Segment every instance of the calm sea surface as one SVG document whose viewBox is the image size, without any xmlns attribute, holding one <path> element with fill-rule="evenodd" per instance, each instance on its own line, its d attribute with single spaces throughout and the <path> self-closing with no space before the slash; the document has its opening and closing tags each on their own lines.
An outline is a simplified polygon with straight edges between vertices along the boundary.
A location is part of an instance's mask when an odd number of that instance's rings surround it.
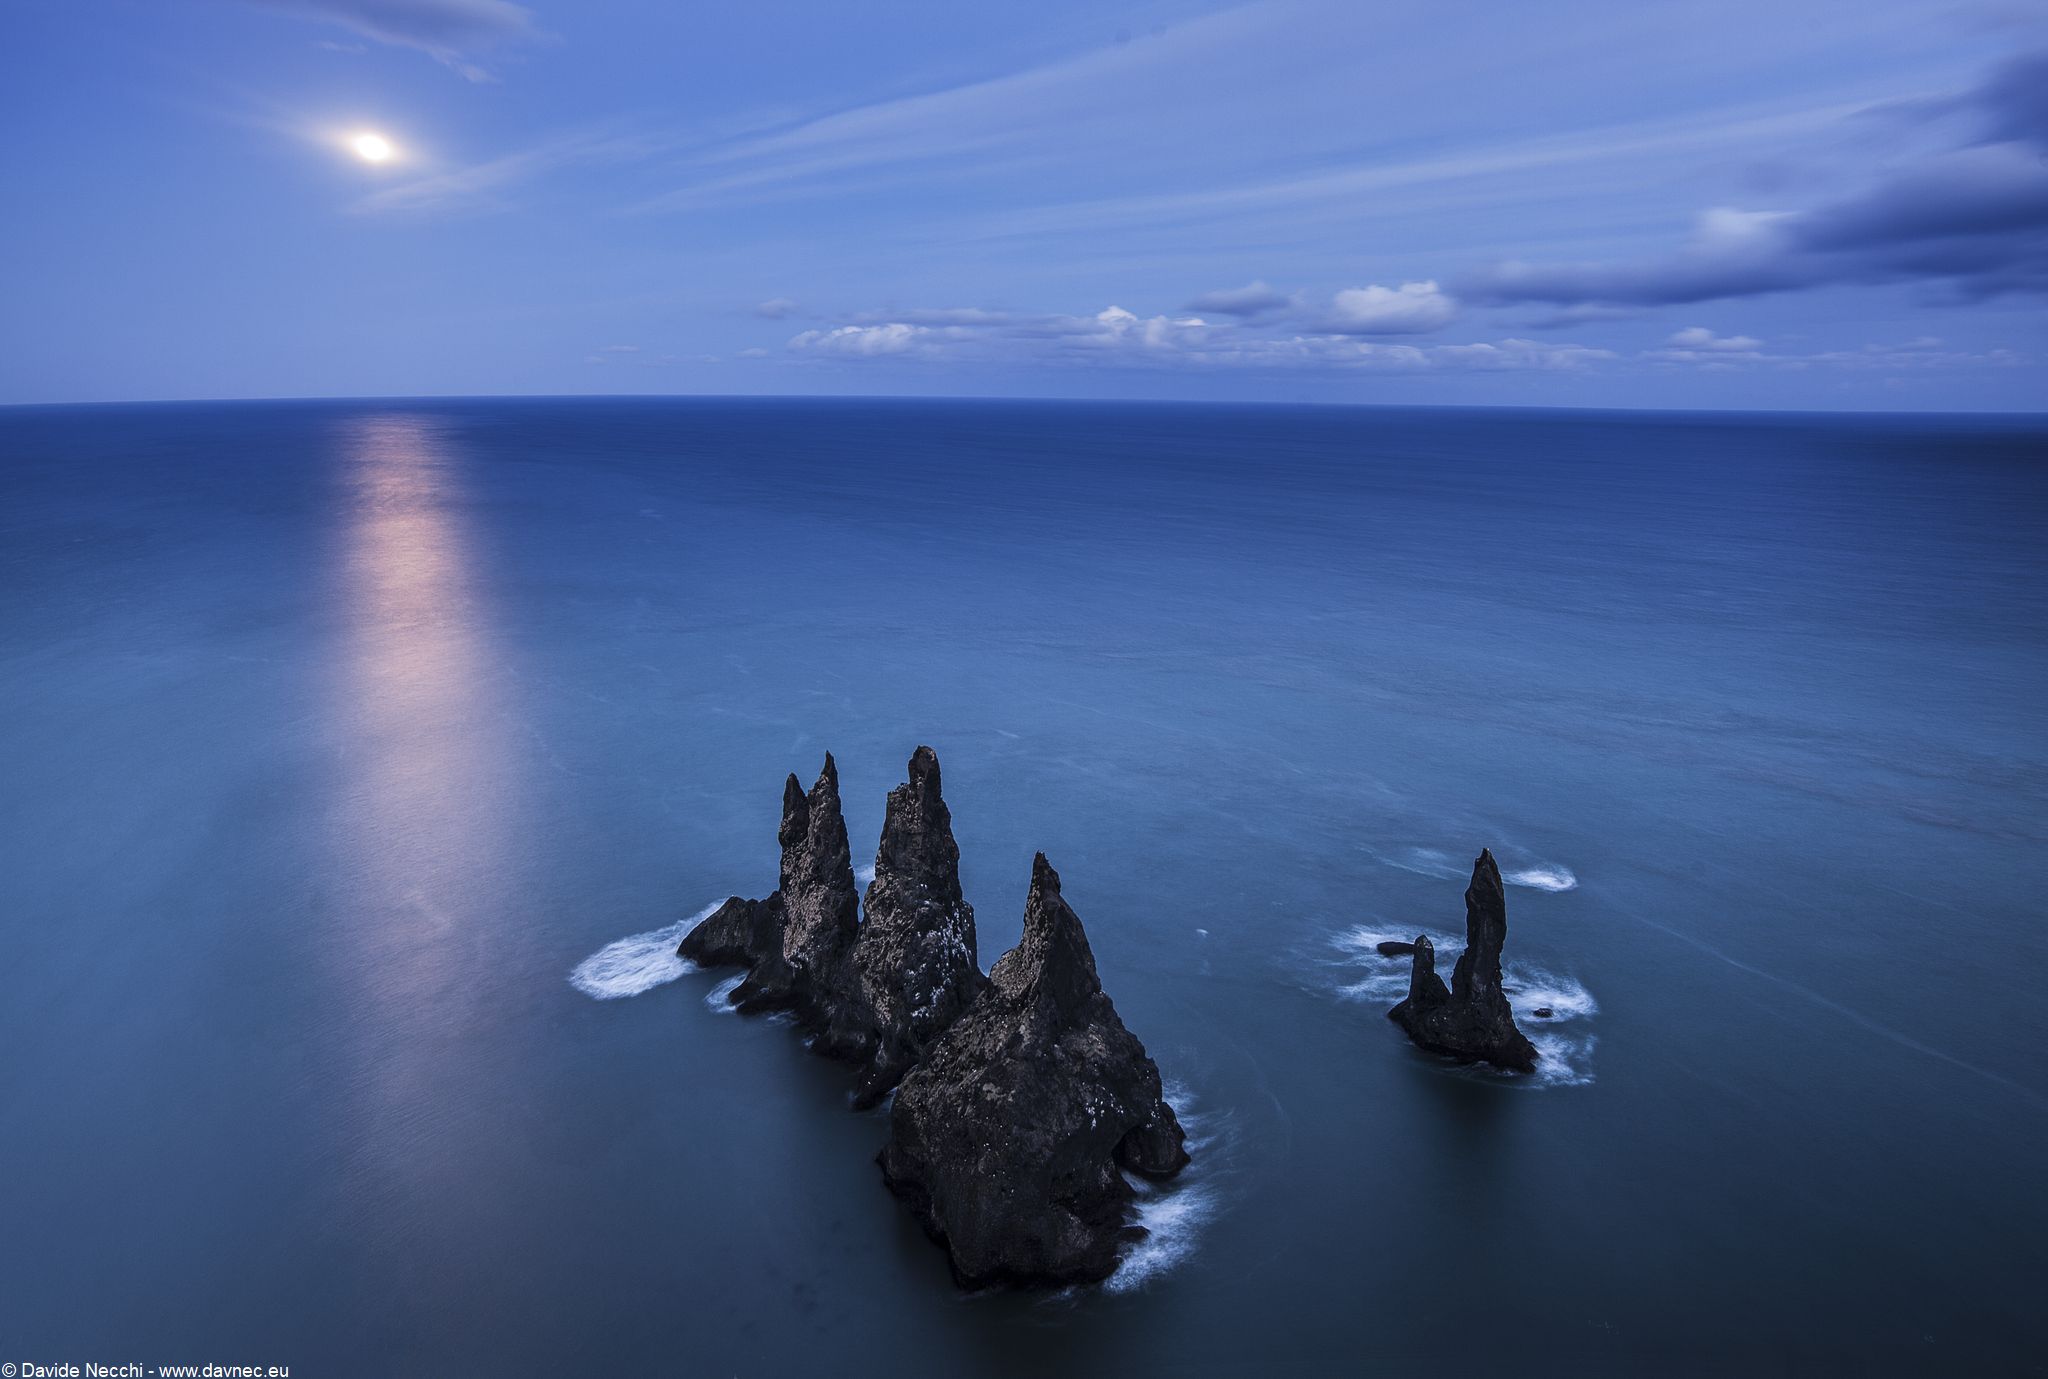
<svg viewBox="0 0 2048 1379">
<path fill-rule="evenodd" d="M 1429 1358 L 1467 1374 L 2041 1372 L 2048 1242 L 2048 425 L 2039 421 L 969 403 L 606 400 L 252 404 L 0 409 L 0 1360 L 288 1364 L 297 1376 L 1412 1373 Z M 715 974 L 678 970 L 672 925 L 725 895 L 773 888 L 781 778 L 838 756 L 857 861 L 871 860 L 884 795 L 919 741 L 941 753 L 985 965 L 1016 940 L 1033 850 L 1059 866 L 1116 1005 L 1174 1084 L 1198 1157 L 1179 1187 L 1143 1204 L 1155 1234 L 1104 1289 L 964 1298 L 871 1164 L 886 1122 L 846 1109 L 847 1076 L 778 1027 L 718 1010 Z M 1460 933 L 1464 876 L 1482 844 L 1511 872 L 1508 971 L 1546 1071 L 1522 1083 L 1447 1068 L 1412 1050 L 1383 1016 L 1405 980 L 1376 939 Z"/>
</svg>

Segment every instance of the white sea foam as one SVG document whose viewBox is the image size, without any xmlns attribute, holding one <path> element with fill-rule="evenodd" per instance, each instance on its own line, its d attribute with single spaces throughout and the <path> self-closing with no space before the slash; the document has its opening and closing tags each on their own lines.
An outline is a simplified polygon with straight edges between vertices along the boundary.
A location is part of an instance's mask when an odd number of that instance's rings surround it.
<svg viewBox="0 0 2048 1379">
<path fill-rule="evenodd" d="M 1594 1080 L 1591 1064 L 1598 1038 L 1588 1033 L 1573 1034 L 1546 1028 L 1551 1022 L 1538 1021 L 1523 1026 L 1525 1034 L 1538 1051 L 1539 1057 L 1530 1085 L 1544 1087 L 1590 1085 Z"/>
<path fill-rule="evenodd" d="M 569 976 L 570 983 L 585 994 L 599 1001 L 631 997 L 695 970 L 694 965 L 676 955 L 676 949 L 684 936 L 723 903 L 722 898 L 689 917 L 660 929 L 645 932 L 609 943 L 579 963 Z"/>
<path fill-rule="evenodd" d="M 1581 1085 L 1593 1082 L 1592 1057 L 1598 1040 L 1584 1024 L 1599 1012 L 1595 997 L 1575 979 L 1511 958 L 1503 963 L 1503 986 L 1520 1027 L 1541 1055 L 1532 1076 L 1498 1073 L 1481 1064 L 1459 1069 L 1472 1075 L 1501 1078 L 1523 1088 Z M 1332 940 L 1342 955 L 1335 964 L 1346 978 L 1335 987 L 1339 997 L 1386 1010 L 1406 997 L 1412 965 L 1408 957 L 1384 957 L 1375 950 L 1380 941 L 1411 942 L 1421 932 L 1436 946 L 1438 971 L 1448 978 L 1462 945 L 1460 936 L 1425 930 L 1398 930 L 1382 926 L 1362 925 L 1345 930 Z M 1539 1008 L 1552 1012 L 1547 1018 L 1534 1015 Z"/>
<path fill-rule="evenodd" d="M 1567 868 L 1560 866 L 1536 866 L 1503 873 L 1503 881 L 1509 884 L 1553 892 L 1562 892 L 1575 889 L 1578 883 L 1575 875 Z"/>
<path fill-rule="evenodd" d="M 1115 1271 L 1102 1285 L 1106 1293 L 1132 1293 L 1177 1267 L 1195 1252 L 1198 1233 L 1216 1210 L 1214 1193 L 1202 1185 L 1192 1183 L 1166 1189 L 1134 1179 L 1132 1185 L 1139 1195 L 1135 1204 L 1138 1222 L 1148 1234 L 1132 1247 Z"/>
<path fill-rule="evenodd" d="M 1199 1234 L 1222 1206 L 1218 1180 L 1227 1174 L 1233 1135 L 1228 1117 L 1196 1109 L 1194 1096 L 1184 1084 L 1169 1081 L 1163 1090 L 1186 1134 L 1191 1163 L 1174 1180 L 1163 1184 L 1125 1175 L 1137 1196 L 1134 1205 L 1137 1223 L 1147 1234 L 1128 1248 L 1119 1266 L 1102 1285 L 1105 1292 L 1117 1294 L 1137 1291 L 1181 1265 L 1197 1251 Z"/>
<path fill-rule="evenodd" d="M 737 1013 L 736 1007 L 731 1004 L 729 999 L 731 995 L 745 979 L 746 973 L 740 973 L 721 981 L 707 992 L 704 998 L 705 1005 L 715 1012 L 733 1014 Z"/>
<path fill-rule="evenodd" d="M 1504 967 L 1504 983 L 1507 988 L 1511 1006 L 1520 1014 L 1546 1008 L 1552 1012 L 1547 1022 L 1554 1024 L 1592 1016 L 1598 1012 L 1598 1006 L 1590 992 L 1576 982 L 1536 967 L 1510 963 Z"/>
<path fill-rule="evenodd" d="M 1407 957 L 1387 958 L 1376 952 L 1376 945 L 1383 941 L 1412 942 L 1420 931 L 1358 925 L 1336 936 L 1332 941 L 1343 954 L 1336 962 L 1350 979 L 1337 986 L 1337 993 L 1346 999 L 1369 1003 L 1384 1001 L 1389 1007 L 1404 997 L 1408 987 L 1411 964 Z"/>
<path fill-rule="evenodd" d="M 1449 853 L 1440 849 L 1417 846 L 1402 846 L 1374 852 L 1375 856 L 1389 865 L 1434 878 L 1450 880 L 1468 880 L 1471 873 L 1471 863 L 1461 863 Z M 1538 861 L 1504 870 L 1501 877 L 1506 884 L 1552 892 L 1570 891 L 1577 887 L 1578 881 L 1572 870 L 1560 864 Z"/>
<path fill-rule="evenodd" d="M 874 865 L 870 864 L 856 868 L 854 874 L 857 884 L 863 887 L 870 885 L 875 880 L 876 870 Z"/>
</svg>

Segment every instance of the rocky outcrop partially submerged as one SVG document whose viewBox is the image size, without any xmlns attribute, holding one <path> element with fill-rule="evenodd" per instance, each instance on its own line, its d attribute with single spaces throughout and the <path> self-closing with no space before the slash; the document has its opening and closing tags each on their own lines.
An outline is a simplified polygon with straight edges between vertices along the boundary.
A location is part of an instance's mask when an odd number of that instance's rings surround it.
<svg viewBox="0 0 2048 1379">
<path fill-rule="evenodd" d="M 1123 1172 L 1166 1178 L 1188 1163 L 1183 1131 L 1163 1096 L 1159 1071 L 1103 993 L 1086 936 L 1043 855 L 1036 858 L 1021 941 L 986 977 L 979 969 L 973 910 L 960 889 L 957 850 L 935 753 L 920 746 L 909 762 L 908 780 L 891 791 L 864 912 L 857 902 L 833 758 L 807 793 L 791 775 L 783 793 L 781 886 L 764 901 L 731 897 L 683 938 L 678 955 L 704 966 L 741 965 L 749 972 L 729 998 L 743 1011 L 790 1010 L 811 1033 L 816 1051 L 863 1064 L 853 1099 L 871 1106 L 895 1088 L 890 1141 L 880 1158 L 886 1182 L 950 1252 L 955 1276 L 965 1284 L 1075 1282 L 1106 1278 L 1139 1230 L 1126 1222 L 1133 1192 Z"/>
<path fill-rule="evenodd" d="M 938 759 L 929 747 L 920 747 L 910 760 L 909 781 L 891 792 L 864 921 L 855 884 L 834 759 L 827 753 L 821 774 L 807 793 L 793 774 L 786 780 L 779 838 L 782 850 L 780 887 L 764 901 L 731 897 L 684 938 L 677 954 L 701 965 L 745 965 L 750 971 L 729 997 L 743 1012 L 792 1011 L 811 1034 L 814 1050 L 867 1066 L 854 1094 L 857 1105 L 872 1105 L 887 1093 L 938 1035 L 957 1018 L 987 981 L 979 969 L 972 908 L 963 899 L 958 878 L 958 852 L 941 792 Z"/>
<path fill-rule="evenodd" d="M 1532 1072 L 1539 1054 L 1517 1027 L 1502 985 L 1501 956 L 1507 931 L 1504 887 L 1499 869 L 1489 850 L 1481 850 L 1465 895 L 1467 940 L 1448 989 L 1436 972 L 1433 943 L 1425 936 L 1415 938 L 1409 995 L 1388 1013 L 1420 1047 L 1466 1061 L 1483 1061 L 1510 1071 Z"/>
<path fill-rule="evenodd" d="M 677 955 L 702 965 L 745 965 L 750 972 L 729 998 L 744 1011 L 792 1010 L 832 1048 L 858 1041 L 848 1037 L 851 952 L 858 931 L 858 901 L 839 796 L 836 765 L 828 752 L 819 778 L 807 794 L 793 774 L 786 780 L 779 836 L 781 851 L 780 887 L 764 901 L 731 897 L 681 940 Z"/>
<path fill-rule="evenodd" d="M 995 963 L 987 990 L 900 1086 L 891 1113 L 891 1139 L 879 1159 L 886 1182 L 949 1252 L 956 1279 L 969 1287 L 1007 1281 L 1087 1282 L 1108 1276 L 1133 1234 L 1125 1219 L 1134 1193 L 1120 1169 L 1163 1179 L 1188 1163 L 1183 1131 L 1164 1096 L 1157 1067 L 1122 1023 L 1102 987 L 1080 920 L 1061 896 L 1059 877 L 1041 853 L 1035 859 L 1020 945 Z"/>
</svg>

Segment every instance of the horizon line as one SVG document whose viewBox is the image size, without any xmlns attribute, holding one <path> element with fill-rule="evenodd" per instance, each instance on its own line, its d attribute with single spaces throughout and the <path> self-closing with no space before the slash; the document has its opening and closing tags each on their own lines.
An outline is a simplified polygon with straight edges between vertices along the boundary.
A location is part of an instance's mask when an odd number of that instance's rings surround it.
<svg viewBox="0 0 2048 1379">
<path fill-rule="evenodd" d="M 1054 394 L 719 393 L 710 392 L 628 393 L 462 393 L 400 394 L 291 394 L 224 397 L 165 397 L 0 401 L 0 412 L 34 409 L 203 406 L 330 403 L 405 404 L 440 402 L 705 402 L 720 401 L 874 403 L 961 403 L 1141 405 L 1214 409 L 1410 411 L 1656 415 L 1945 417 L 1954 416 L 2024 420 L 2048 419 L 2048 404 L 2036 409 L 1875 407 L 1593 406 L 1546 403 L 1470 403 L 1189 398 L 1145 396 L 1100 397 Z"/>
</svg>

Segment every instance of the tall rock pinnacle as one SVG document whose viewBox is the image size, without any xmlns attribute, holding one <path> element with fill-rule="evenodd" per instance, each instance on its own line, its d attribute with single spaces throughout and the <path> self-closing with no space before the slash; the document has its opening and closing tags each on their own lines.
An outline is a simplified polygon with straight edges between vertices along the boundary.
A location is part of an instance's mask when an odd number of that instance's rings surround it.
<svg viewBox="0 0 2048 1379">
<path fill-rule="evenodd" d="M 1449 990 L 1436 973 L 1433 946 L 1426 937 L 1417 937 L 1408 997 L 1388 1014 L 1421 1047 L 1469 1061 L 1484 1061 L 1512 1071 L 1532 1071 L 1539 1054 L 1517 1027 L 1501 981 L 1501 955 L 1507 932 L 1504 885 L 1491 850 L 1481 850 L 1465 895 L 1467 943 L 1455 966 Z"/>
<path fill-rule="evenodd" d="M 851 979 L 850 955 L 858 927 L 858 903 L 839 795 L 836 764 L 828 752 L 818 779 L 807 794 L 793 774 L 786 779 L 778 838 L 781 845 L 780 886 L 765 902 L 732 898 L 685 936 L 678 955 L 708 965 L 743 963 L 752 970 L 730 999 L 744 1010 L 792 1009 L 827 1042 L 842 1037 L 847 990 Z"/>
<path fill-rule="evenodd" d="M 970 1005 L 987 981 L 979 969 L 973 908 L 963 898 L 958 875 L 959 852 L 951 830 L 951 815 L 941 793 L 940 761 L 930 747 L 919 746 L 909 761 L 907 782 L 894 788 L 888 796 L 882 833 L 853 958 L 861 1005 L 874 1051 L 854 1096 L 857 1107 L 871 1105 L 885 1095 Z"/>
<path fill-rule="evenodd" d="M 848 837 L 841 808 L 836 764 L 828 751 L 819 777 L 806 796 L 793 775 L 786 780 L 783 818 L 777 835 L 782 846 L 781 889 L 785 917 L 782 953 L 791 967 L 811 974 L 814 982 L 829 976 L 849 951 L 858 927 L 858 895 L 854 881 Z"/>
<path fill-rule="evenodd" d="M 1035 860 L 1020 944 L 997 961 L 986 989 L 901 1084 L 891 1110 L 891 1139 L 879 1158 L 886 1181 L 950 1255 L 955 1277 L 968 1286 L 1004 1281 L 1073 1282 L 1101 1279 L 1113 1271 L 1132 1230 L 1124 1218 L 1133 1192 L 1119 1170 L 1169 1177 L 1187 1164 L 1183 1130 L 1165 1100 L 1157 1067 L 1124 1026 L 1100 984 L 1082 922 L 1061 896 L 1059 877 L 1041 853 Z"/>
</svg>

